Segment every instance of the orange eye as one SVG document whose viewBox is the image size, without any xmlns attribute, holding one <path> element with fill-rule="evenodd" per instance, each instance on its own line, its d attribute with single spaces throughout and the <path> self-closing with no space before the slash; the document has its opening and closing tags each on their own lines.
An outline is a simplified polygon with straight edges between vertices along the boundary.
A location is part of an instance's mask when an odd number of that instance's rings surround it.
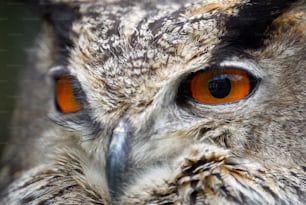
<svg viewBox="0 0 306 205">
<path fill-rule="evenodd" d="M 252 90 L 253 86 L 253 80 L 251 76 L 245 71 L 237 69 L 223 69 L 221 70 L 215 70 L 204 72 L 199 73 L 193 76 L 190 83 L 191 94 L 194 99 L 202 103 L 207 104 L 221 104 L 228 103 L 240 100 L 244 98 L 250 94 Z"/>
<path fill-rule="evenodd" d="M 66 113 L 70 113 L 79 111 L 82 107 L 75 97 L 74 92 L 72 79 L 68 77 L 61 77 L 56 80 L 56 101 L 57 105 L 61 112 Z"/>
</svg>

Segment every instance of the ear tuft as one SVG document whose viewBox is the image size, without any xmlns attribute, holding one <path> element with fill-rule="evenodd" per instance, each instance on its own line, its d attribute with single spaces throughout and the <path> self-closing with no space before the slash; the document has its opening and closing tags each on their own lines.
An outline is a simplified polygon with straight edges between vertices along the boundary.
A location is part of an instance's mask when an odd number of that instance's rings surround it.
<svg viewBox="0 0 306 205">
<path fill-rule="evenodd" d="M 238 7 L 239 11 L 238 14 L 230 18 L 227 22 L 226 26 L 228 34 L 224 36 L 224 41 L 237 45 L 243 48 L 255 49 L 260 47 L 266 37 L 265 32 L 275 19 L 283 13 L 293 5 L 300 1 L 294 0 L 268 0 L 264 1 L 260 0 L 252 0 L 248 3 Z"/>
<path fill-rule="evenodd" d="M 83 1 L 69 0 L 29 0 L 30 4 L 36 13 L 46 22 L 53 28 L 56 39 L 58 50 L 64 60 L 68 55 L 69 51 L 73 46 L 73 42 L 71 38 L 74 34 L 72 31 L 72 26 L 73 22 L 78 20 L 80 18 L 79 9 L 80 3 Z"/>
</svg>

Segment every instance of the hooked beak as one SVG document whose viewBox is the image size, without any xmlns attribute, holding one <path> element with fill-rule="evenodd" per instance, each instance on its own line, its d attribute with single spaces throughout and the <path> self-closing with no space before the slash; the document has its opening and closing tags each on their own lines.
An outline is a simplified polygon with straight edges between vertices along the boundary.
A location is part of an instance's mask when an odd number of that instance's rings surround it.
<svg viewBox="0 0 306 205">
<path fill-rule="evenodd" d="M 120 120 L 116 127 L 114 128 L 109 147 L 106 162 L 106 171 L 108 186 L 110 191 L 110 195 L 113 201 L 117 199 L 122 193 L 122 186 L 125 180 L 128 166 L 128 160 L 129 146 L 128 141 L 130 133 L 130 126 L 127 120 Z"/>
</svg>

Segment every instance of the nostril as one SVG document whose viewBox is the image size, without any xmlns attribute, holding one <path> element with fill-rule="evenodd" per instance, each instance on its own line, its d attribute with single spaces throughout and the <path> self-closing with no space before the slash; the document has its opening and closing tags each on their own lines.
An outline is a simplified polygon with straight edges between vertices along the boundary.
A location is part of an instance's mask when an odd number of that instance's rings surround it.
<svg viewBox="0 0 306 205">
<path fill-rule="evenodd" d="M 117 200 L 122 192 L 122 186 L 126 177 L 125 176 L 127 171 L 128 165 L 128 160 L 129 146 L 128 142 L 130 126 L 127 120 L 122 119 L 114 129 L 112 134 L 110 143 L 107 156 L 106 169 L 107 178 L 108 184 L 109 189 L 112 200 Z"/>
</svg>

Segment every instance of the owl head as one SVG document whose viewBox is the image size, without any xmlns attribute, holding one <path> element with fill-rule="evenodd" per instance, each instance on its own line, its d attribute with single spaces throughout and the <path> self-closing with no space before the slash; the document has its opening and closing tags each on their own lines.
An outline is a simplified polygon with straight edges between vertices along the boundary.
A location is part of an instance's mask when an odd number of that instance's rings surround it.
<svg viewBox="0 0 306 205">
<path fill-rule="evenodd" d="M 126 190 L 131 184 L 144 173 L 167 166 L 174 166 L 179 155 L 182 159 L 186 150 L 192 152 L 194 146 L 210 147 L 213 154 L 225 151 L 235 158 L 268 167 L 288 167 L 304 166 L 306 162 L 306 138 L 305 134 L 306 102 L 306 5 L 304 1 L 260 1 L 256 0 L 244 1 L 231 0 L 183 1 L 104 1 L 50 0 L 40 2 L 39 10 L 46 22 L 40 39 L 49 38 L 46 42 L 40 41 L 41 52 L 49 54 L 39 57 L 41 61 L 48 62 L 49 116 L 54 123 L 43 130 L 42 144 L 52 145 L 57 150 L 68 150 L 74 148 L 84 155 L 84 171 L 88 181 L 107 181 L 108 188 L 115 199 Z M 51 155 L 56 159 L 58 152 L 51 151 Z"/>
</svg>

